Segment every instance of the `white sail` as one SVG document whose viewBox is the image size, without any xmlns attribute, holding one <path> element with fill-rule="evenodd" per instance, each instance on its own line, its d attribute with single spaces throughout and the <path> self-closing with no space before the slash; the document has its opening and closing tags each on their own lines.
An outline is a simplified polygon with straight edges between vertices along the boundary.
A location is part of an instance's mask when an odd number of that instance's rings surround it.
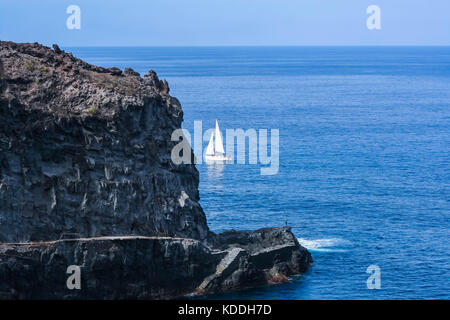
<svg viewBox="0 0 450 320">
<path fill-rule="evenodd" d="M 212 132 L 206 151 L 206 155 L 214 155 L 214 135 Z"/>
<path fill-rule="evenodd" d="M 218 122 L 216 119 L 215 137 L 215 152 L 218 153 L 224 154 L 225 152 L 224 150 L 222 136 L 219 127 Z"/>
<path fill-rule="evenodd" d="M 205 160 L 208 163 L 215 162 L 221 163 L 232 160 L 231 157 L 225 155 L 222 136 L 219 127 L 217 119 L 216 124 L 215 131 L 211 135 L 206 151 Z"/>
</svg>

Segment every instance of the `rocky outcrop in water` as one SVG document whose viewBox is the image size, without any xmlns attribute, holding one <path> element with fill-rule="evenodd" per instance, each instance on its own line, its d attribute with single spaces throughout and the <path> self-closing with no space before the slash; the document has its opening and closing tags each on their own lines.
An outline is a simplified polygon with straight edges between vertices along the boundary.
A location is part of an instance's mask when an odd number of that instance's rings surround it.
<svg viewBox="0 0 450 320">
<path fill-rule="evenodd" d="M 88 64 L 54 46 L 53 50 L 38 44 L 23 44 L 0 42 L 0 295 L 5 298 L 170 298 L 194 292 L 208 293 L 245 288 L 267 283 L 285 281 L 289 275 L 303 272 L 311 262 L 311 257 L 287 228 L 264 229 L 252 232 L 228 232 L 218 235 L 209 231 L 204 212 L 199 204 L 198 173 L 194 165 L 175 165 L 170 158 L 172 148 L 177 142 L 171 142 L 171 132 L 181 127 L 183 115 L 179 100 L 169 95 L 168 82 L 159 80 L 154 70 L 143 77 L 131 69 L 103 68 Z M 82 271 L 83 290 L 69 290 L 65 284 L 68 265 L 79 265 Z"/>
<path fill-rule="evenodd" d="M 208 294 L 249 288 L 270 283 L 286 282 L 289 276 L 303 272 L 311 261 L 309 253 L 300 246 L 288 229 L 282 228 L 257 230 L 246 234 L 255 239 L 246 245 L 236 243 L 220 248 L 211 248 L 194 239 L 171 237 L 139 237 L 135 236 L 70 239 L 46 242 L 15 244 L 0 244 L 0 299 L 144 299 L 148 298 L 163 299 L 184 296 L 190 294 Z M 68 266 L 80 266 L 80 287 L 71 290 L 67 288 Z M 236 239 L 241 238 L 240 232 L 235 232 Z"/>
</svg>

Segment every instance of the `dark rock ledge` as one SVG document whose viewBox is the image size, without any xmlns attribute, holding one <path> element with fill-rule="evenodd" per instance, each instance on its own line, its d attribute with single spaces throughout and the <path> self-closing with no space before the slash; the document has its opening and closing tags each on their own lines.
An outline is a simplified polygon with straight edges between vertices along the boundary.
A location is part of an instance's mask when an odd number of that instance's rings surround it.
<svg viewBox="0 0 450 320">
<path fill-rule="evenodd" d="M 198 172 L 194 165 L 174 165 L 170 159 L 171 150 L 175 143 L 170 140 L 172 131 L 181 127 L 183 115 L 179 100 L 169 95 L 168 82 L 159 80 L 154 70 L 143 77 L 131 69 L 103 68 L 90 65 L 53 45 L 53 50 L 38 44 L 20 44 L 0 41 L 0 299 L 169 299 L 193 293 L 206 294 L 234 290 L 287 281 L 288 276 L 304 272 L 312 261 L 309 252 L 299 244 L 289 228 L 271 228 L 248 232 L 229 231 L 218 235 L 209 231 L 205 215 L 199 203 Z M 69 265 L 81 266 L 81 289 L 69 290 L 66 285 Z"/>
</svg>

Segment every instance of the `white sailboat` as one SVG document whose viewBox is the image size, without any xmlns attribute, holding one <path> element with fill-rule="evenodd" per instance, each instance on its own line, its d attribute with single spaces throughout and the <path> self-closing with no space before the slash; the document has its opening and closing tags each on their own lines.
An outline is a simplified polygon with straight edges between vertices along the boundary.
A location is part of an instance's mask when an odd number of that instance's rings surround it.
<svg viewBox="0 0 450 320">
<path fill-rule="evenodd" d="M 210 161 L 227 161 L 231 160 L 231 157 L 226 156 L 224 151 L 222 135 L 219 128 L 218 122 L 216 119 L 216 125 L 215 130 L 211 135 L 206 151 L 205 155 L 205 159 L 207 162 Z"/>
</svg>

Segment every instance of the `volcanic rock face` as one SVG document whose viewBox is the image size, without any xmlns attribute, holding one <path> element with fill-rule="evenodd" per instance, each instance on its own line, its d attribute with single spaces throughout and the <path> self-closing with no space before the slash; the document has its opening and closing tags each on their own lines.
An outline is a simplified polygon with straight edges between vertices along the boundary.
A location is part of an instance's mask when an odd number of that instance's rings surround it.
<svg viewBox="0 0 450 320">
<path fill-rule="evenodd" d="M 303 272 L 312 261 L 309 253 L 299 245 L 292 233 L 286 228 L 263 229 L 253 232 L 228 232 L 216 235 L 209 231 L 204 212 L 199 204 L 198 173 L 194 165 L 175 165 L 170 158 L 172 148 L 177 142 L 170 141 L 172 132 L 181 127 L 183 114 L 179 100 L 170 96 L 167 82 L 159 80 L 154 70 L 143 77 L 131 69 L 103 68 L 87 64 L 54 46 L 54 50 L 38 44 L 19 44 L 0 41 L 0 243 L 0 296 L 4 298 L 169 298 L 194 292 L 207 293 L 244 288 L 271 282 L 285 281 L 289 275 Z M 83 290 L 72 291 L 66 287 L 66 268 L 70 265 L 80 265 L 83 276 Z"/>
<path fill-rule="evenodd" d="M 0 56 L 3 66 L 3 87 L 0 106 L 0 241 L 17 242 L 32 240 L 53 240 L 70 235 L 76 236 L 143 235 L 175 235 L 204 240 L 208 232 L 205 216 L 198 202 L 198 172 L 193 165 L 173 165 L 169 153 L 176 142 L 171 142 L 171 133 L 181 125 L 183 115 L 179 101 L 168 95 L 167 85 L 159 81 L 153 70 L 143 79 L 131 71 L 123 75 L 119 71 L 92 66 L 61 52 L 57 53 L 37 44 L 18 44 L 1 42 Z"/>
</svg>

